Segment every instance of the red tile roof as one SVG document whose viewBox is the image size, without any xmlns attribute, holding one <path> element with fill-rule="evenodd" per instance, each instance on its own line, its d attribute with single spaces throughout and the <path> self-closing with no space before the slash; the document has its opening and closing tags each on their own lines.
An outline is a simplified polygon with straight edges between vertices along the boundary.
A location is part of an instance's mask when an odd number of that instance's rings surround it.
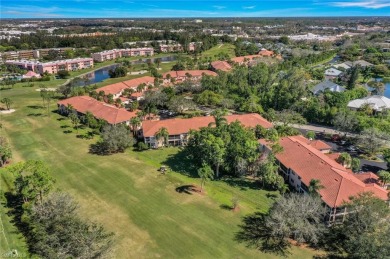
<svg viewBox="0 0 390 259">
<path fill-rule="evenodd" d="M 259 58 L 263 56 L 260 55 L 249 55 L 245 56 L 235 57 L 231 59 L 233 62 L 240 63 L 244 62 L 245 59 L 252 60 L 256 58 Z"/>
<path fill-rule="evenodd" d="M 168 74 L 173 78 L 182 77 L 186 77 L 187 74 L 189 74 L 193 77 L 199 77 L 205 75 L 213 76 L 217 76 L 218 74 L 212 71 L 206 70 L 184 70 L 180 71 L 173 71 L 167 72 L 163 74 L 163 78 L 166 78 Z"/>
<path fill-rule="evenodd" d="M 211 61 L 211 65 L 215 70 L 219 70 L 227 72 L 231 70 L 232 68 L 232 67 L 228 62 L 224 61 L 213 61 L 212 63 Z"/>
<path fill-rule="evenodd" d="M 122 82 L 128 86 L 128 87 L 132 88 L 136 88 L 141 84 L 151 85 L 155 83 L 154 82 L 155 78 L 150 76 L 146 76 L 138 78 L 137 78 L 125 81 Z"/>
<path fill-rule="evenodd" d="M 211 123 L 215 122 L 214 117 L 210 116 L 203 117 L 196 117 L 188 119 L 183 119 L 179 118 L 169 119 L 157 121 L 144 121 L 142 126 L 143 132 L 144 137 L 149 137 L 154 136 L 159 129 L 163 127 L 167 128 L 170 135 L 176 135 L 188 133 L 191 129 L 193 130 L 197 130 L 203 127 L 207 127 Z M 249 127 L 254 127 L 259 124 L 265 128 L 271 128 L 272 124 L 259 115 L 253 113 L 251 114 L 236 115 L 232 115 L 224 116 L 226 117 L 228 124 L 237 120 L 241 122 L 244 126 Z"/>
<path fill-rule="evenodd" d="M 96 89 L 96 92 L 98 92 L 102 91 L 107 95 L 111 94 L 114 95 L 119 93 L 125 89 L 129 87 L 128 86 L 122 82 L 118 82 L 120 83 L 117 83 L 109 85 Z"/>
<path fill-rule="evenodd" d="M 275 53 L 273 51 L 265 50 L 267 49 L 263 49 L 257 54 L 263 56 L 272 57 Z"/>
<path fill-rule="evenodd" d="M 100 102 L 95 99 L 91 97 L 85 96 L 78 96 L 59 101 L 57 104 L 67 106 L 68 104 L 72 105 L 75 110 L 79 112 L 84 114 L 87 112 L 91 112 L 96 118 L 104 120 L 111 124 L 115 124 L 120 123 L 127 121 L 136 116 L 136 112 L 129 112 L 125 109 L 112 106 L 102 102 Z"/>
<path fill-rule="evenodd" d="M 313 147 L 300 140 L 301 137 L 286 137 L 280 139 L 279 143 L 283 147 L 283 151 L 275 155 L 276 157 L 283 165 L 292 170 L 301 177 L 301 181 L 307 186 L 309 186 L 312 179 L 319 179 L 324 188 L 319 190 L 322 199 L 329 207 L 341 207 L 344 202 L 348 202 L 351 196 L 355 196 L 362 192 L 372 192 L 378 197 L 384 200 L 388 199 L 387 194 L 388 192 L 376 184 L 366 184 L 357 178 L 350 170 L 346 169 L 335 161 Z"/>
<path fill-rule="evenodd" d="M 127 88 L 135 88 L 141 84 L 146 84 L 146 85 L 150 84 L 154 84 L 154 77 L 149 76 L 145 76 L 143 77 L 137 78 L 109 85 L 96 89 L 97 92 L 104 91 L 106 95 L 111 94 L 116 95 L 114 94 L 118 94 L 122 91 Z"/>
<path fill-rule="evenodd" d="M 328 145 L 328 144 L 320 140 L 310 140 L 302 136 L 303 135 L 297 135 L 299 136 L 295 136 L 295 137 L 309 145 L 317 149 L 318 150 L 322 151 L 323 150 L 330 150 L 332 147 Z"/>
</svg>

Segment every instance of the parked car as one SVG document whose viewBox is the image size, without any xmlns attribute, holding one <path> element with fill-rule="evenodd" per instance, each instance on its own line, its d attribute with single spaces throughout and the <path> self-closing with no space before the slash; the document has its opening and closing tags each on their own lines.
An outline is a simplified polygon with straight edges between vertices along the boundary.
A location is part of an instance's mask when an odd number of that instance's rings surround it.
<svg viewBox="0 0 390 259">
<path fill-rule="evenodd" d="M 355 146 L 351 145 L 352 146 L 347 147 L 347 150 L 351 152 L 357 152 L 358 150 Z"/>
<path fill-rule="evenodd" d="M 337 134 L 333 134 L 331 140 L 334 142 L 340 141 L 341 140 L 341 136 Z"/>
</svg>

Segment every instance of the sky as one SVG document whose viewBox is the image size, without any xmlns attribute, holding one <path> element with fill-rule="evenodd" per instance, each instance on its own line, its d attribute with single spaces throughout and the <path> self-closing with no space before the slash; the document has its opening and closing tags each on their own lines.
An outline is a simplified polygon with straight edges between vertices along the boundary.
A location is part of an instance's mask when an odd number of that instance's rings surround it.
<svg viewBox="0 0 390 259">
<path fill-rule="evenodd" d="M 1 0 L 0 14 L 0 18 L 122 18 L 173 17 L 302 17 L 325 16 L 390 16 L 390 0 L 259 0 L 255 1 L 243 0 L 199 0 L 201 1 L 191 0 L 117 0 L 108 1 L 102 0 Z"/>
</svg>

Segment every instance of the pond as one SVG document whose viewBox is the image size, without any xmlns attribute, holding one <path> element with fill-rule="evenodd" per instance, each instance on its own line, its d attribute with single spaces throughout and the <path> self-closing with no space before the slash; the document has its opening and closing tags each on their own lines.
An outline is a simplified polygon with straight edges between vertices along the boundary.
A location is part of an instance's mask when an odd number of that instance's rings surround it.
<svg viewBox="0 0 390 259">
<path fill-rule="evenodd" d="M 385 97 L 390 98 L 390 82 L 389 82 L 385 84 L 385 90 L 384 95 Z"/>
<path fill-rule="evenodd" d="M 83 78 L 87 78 L 89 80 L 86 82 L 85 83 L 84 79 L 77 83 L 77 86 L 82 86 L 86 84 L 88 85 L 93 84 L 104 81 L 105 79 L 109 78 L 109 70 L 114 69 L 119 65 L 115 64 L 113 65 L 101 68 L 85 75 L 84 74 Z"/>
<path fill-rule="evenodd" d="M 113 69 L 118 66 L 118 64 L 114 64 L 114 65 L 109 66 L 98 69 L 92 72 L 86 74 L 82 77 L 80 81 L 76 82 L 75 81 L 75 86 L 81 86 L 93 84 L 101 82 L 109 78 L 109 70 Z M 150 62 L 154 63 L 157 58 L 141 58 L 138 60 L 132 61 L 131 64 L 141 64 Z M 166 57 L 161 57 L 161 62 L 169 62 L 174 61 L 178 58 L 175 56 L 164 56 Z M 88 78 L 88 81 L 85 81 L 84 78 Z"/>
<path fill-rule="evenodd" d="M 383 95 L 388 98 L 390 98 L 390 82 L 386 82 L 385 85 L 384 93 Z M 381 78 L 375 78 L 376 81 L 383 81 L 383 79 Z"/>
</svg>

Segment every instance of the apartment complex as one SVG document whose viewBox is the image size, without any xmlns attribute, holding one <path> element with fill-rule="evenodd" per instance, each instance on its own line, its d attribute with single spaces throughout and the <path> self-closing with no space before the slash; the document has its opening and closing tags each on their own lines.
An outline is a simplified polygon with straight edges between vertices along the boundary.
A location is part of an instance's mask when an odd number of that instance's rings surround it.
<svg viewBox="0 0 390 259">
<path fill-rule="evenodd" d="M 159 129 L 163 128 L 167 129 L 169 134 L 168 141 L 169 145 L 177 146 L 186 144 L 188 139 L 188 133 L 192 130 L 198 130 L 203 127 L 207 127 L 216 120 L 211 116 L 205 116 L 203 117 L 196 117 L 188 119 L 184 119 L 178 118 L 154 121 L 144 121 L 142 124 L 142 130 L 141 134 L 144 138 L 145 143 L 154 148 L 158 148 L 163 143 L 159 143 L 155 137 L 155 136 Z M 267 129 L 273 127 L 273 125 L 261 116 L 258 114 L 251 113 L 253 114 L 231 115 L 225 116 L 227 123 L 231 123 L 237 121 L 239 121 L 243 126 L 253 128 L 259 125 Z"/>
<path fill-rule="evenodd" d="M 181 44 L 177 43 L 178 44 L 161 44 L 159 47 L 160 52 L 176 52 L 183 51 L 183 46 Z"/>
<path fill-rule="evenodd" d="M 34 59 L 38 59 L 48 55 L 50 51 L 55 51 L 59 53 L 60 55 L 65 53 L 65 51 L 70 50 L 75 50 L 72 48 L 49 48 L 47 49 L 27 50 L 14 51 L 10 51 L 2 53 L 1 56 L 5 58 L 7 60 L 13 60 Z"/>
<path fill-rule="evenodd" d="M 173 71 L 167 72 L 163 74 L 163 83 L 167 85 L 167 84 L 176 83 L 181 83 L 187 80 L 195 81 L 199 81 L 204 75 L 213 76 L 217 76 L 218 74 L 212 71 L 206 70 L 184 70 L 180 71 Z"/>
<path fill-rule="evenodd" d="M 104 120 L 108 123 L 113 125 L 118 124 L 124 124 L 129 125 L 131 118 L 136 117 L 136 112 L 130 112 L 123 108 L 118 108 L 114 106 L 101 102 L 100 102 L 93 98 L 88 96 L 77 96 L 62 100 L 57 103 L 59 112 L 62 114 L 68 114 L 68 105 L 72 106 L 74 110 L 76 110 L 79 115 L 84 115 L 88 112 L 92 113 L 95 118 Z"/>
<path fill-rule="evenodd" d="M 352 197 L 364 192 L 371 192 L 377 197 L 384 200 L 388 200 L 388 191 L 378 185 L 375 181 L 367 180 L 367 177 L 373 178 L 368 174 L 362 175 L 358 174 L 354 174 L 351 170 L 338 163 L 334 160 L 335 154 L 326 154 L 329 149 L 325 143 L 318 141 L 314 144 L 313 141 L 307 139 L 302 136 L 292 136 L 279 139 L 279 143 L 283 148 L 282 152 L 275 154 L 281 175 L 282 175 L 292 188 L 301 193 L 308 193 L 311 180 L 319 180 L 323 187 L 317 191 L 325 205 L 325 217 L 328 222 L 343 220 L 344 216 L 349 213 L 344 205 Z M 271 152 L 271 143 L 261 138 L 259 141 L 262 151 L 266 153 Z"/>
<path fill-rule="evenodd" d="M 66 70 L 67 71 L 73 71 L 93 67 L 94 63 L 92 58 L 77 58 L 73 59 L 61 60 L 49 62 L 44 62 L 25 60 L 7 60 L 5 65 L 15 65 L 22 69 L 25 69 L 36 73 L 43 74 L 46 72 L 52 74 L 58 73 L 58 71 Z"/>
<path fill-rule="evenodd" d="M 129 48 L 127 49 L 117 49 L 102 51 L 103 52 L 92 53 L 91 56 L 94 60 L 98 62 L 102 62 L 108 60 L 112 60 L 118 58 L 124 57 L 141 56 L 153 56 L 154 52 L 153 48 Z"/>
<path fill-rule="evenodd" d="M 154 83 L 155 77 L 145 76 L 143 77 L 137 78 L 109 85 L 96 89 L 96 92 L 99 92 L 103 91 L 105 95 L 109 95 L 109 94 L 113 95 L 114 100 L 115 99 L 120 97 L 125 89 L 131 89 L 136 92 L 139 85 L 145 85 L 146 87 L 142 90 L 146 90 L 147 86 L 148 86 L 154 85 Z"/>
</svg>

